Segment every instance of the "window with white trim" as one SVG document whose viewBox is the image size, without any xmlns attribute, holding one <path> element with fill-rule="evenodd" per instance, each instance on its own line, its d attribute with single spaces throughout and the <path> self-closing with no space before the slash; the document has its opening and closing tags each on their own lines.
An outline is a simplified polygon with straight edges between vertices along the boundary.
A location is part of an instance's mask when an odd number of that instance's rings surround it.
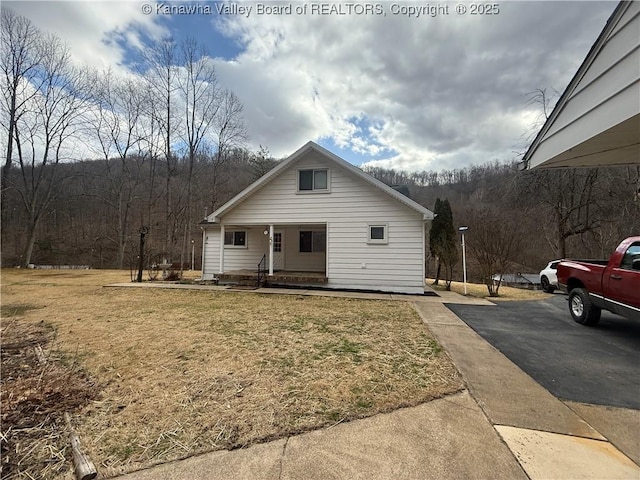
<svg viewBox="0 0 640 480">
<path fill-rule="evenodd" d="M 320 169 L 308 169 L 298 170 L 298 192 L 314 192 L 316 191 L 325 192 L 329 191 L 329 169 L 325 168 Z"/>
<path fill-rule="evenodd" d="M 374 244 L 388 244 L 388 224 L 368 224 L 368 232 L 367 243 Z"/>
<path fill-rule="evenodd" d="M 224 242 L 225 247 L 239 247 L 246 248 L 246 231 L 225 231 Z"/>
</svg>

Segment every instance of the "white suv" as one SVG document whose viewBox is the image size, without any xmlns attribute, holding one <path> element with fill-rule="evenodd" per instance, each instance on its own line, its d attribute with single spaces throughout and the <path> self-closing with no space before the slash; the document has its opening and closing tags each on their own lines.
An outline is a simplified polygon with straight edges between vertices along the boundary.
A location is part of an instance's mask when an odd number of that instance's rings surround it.
<svg viewBox="0 0 640 480">
<path fill-rule="evenodd" d="M 557 277 L 557 267 L 561 260 L 555 260 L 548 263 L 546 267 L 541 271 L 539 275 L 540 279 L 540 283 L 543 290 L 548 293 L 552 293 L 558 288 Z"/>
</svg>

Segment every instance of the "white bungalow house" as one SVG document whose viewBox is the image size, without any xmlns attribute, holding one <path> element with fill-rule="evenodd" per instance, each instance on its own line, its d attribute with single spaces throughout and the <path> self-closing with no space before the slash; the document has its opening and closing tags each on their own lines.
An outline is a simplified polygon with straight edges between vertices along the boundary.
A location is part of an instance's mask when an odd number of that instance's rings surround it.
<svg viewBox="0 0 640 480">
<path fill-rule="evenodd" d="M 554 168 L 606 166 L 640 164 L 640 1 L 620 1 L 580 67 L 560 98 L 551 114 L 524 156 L 525 167 Z"/>
<path fill-rule="evenodd" d="M 320 285 L 326 288 L 368 290 L 417 294 L 424 294 L 425 223 L 433 218 L 432 212 L 313 142 L 309 142 L 266 174 L 207 217 L 200 225 L 203 229 L 203 280 L 210 280 L 244 272 L 255 276 L 259 262 L 263 261 L 267 282 L 278 284 Z"/>
</svg>

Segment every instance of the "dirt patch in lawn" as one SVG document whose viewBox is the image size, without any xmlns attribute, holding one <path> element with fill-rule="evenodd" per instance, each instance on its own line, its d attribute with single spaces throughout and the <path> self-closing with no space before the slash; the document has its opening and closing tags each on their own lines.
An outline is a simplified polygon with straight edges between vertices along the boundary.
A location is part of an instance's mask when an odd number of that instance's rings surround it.
<svg viewBox="0 0 640 480">
<path fill-rule="evenodd" d="M 400 302 L 220 291 L 102 288 L 104 284 L 128 281 L 128 272 L 53 272 L 2 271 L 2 305 L 31 305 L 21 313 L 23 322 L 36 326 L 40 321 L 55 328 L 60 349 L 78 362 L 94 384 L 87 387 L 97 396 L 74 417 L 84 445 L 103 477 L 211 450 L 236 448 L 416 404 L 461 390 L 462 380 L 448 357 L 426 329 L 410 303 Z"/>
<path fill-rule="evenodd" d="M 82 370 L 67 355 L 55 349 L 55 330 L 51 324 L 43 322 L 32 323 L 23 321 L 19 315 L 35 308 L 28 304 L 2 305 L 2 323 L 0 330 L 2 341 L 0 345 L 2 374 L 0 381 L 0 401 L 2 405 L 0 445 L 0 470 L 2 479 L 25 478 L 54 478 L 69 471 L 69 437 L 64 428 L 63 415 L 65 411 L 72 413 L 77 412 L 95 396 L 94 385 Z"/>
</svg>

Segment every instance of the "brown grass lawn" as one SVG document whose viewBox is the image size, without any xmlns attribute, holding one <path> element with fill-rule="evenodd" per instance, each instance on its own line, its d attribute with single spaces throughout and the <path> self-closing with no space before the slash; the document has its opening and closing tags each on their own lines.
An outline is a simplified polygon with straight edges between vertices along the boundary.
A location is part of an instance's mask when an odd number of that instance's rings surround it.
<svg viewBox="0 0 640 480">
<path fill-rule="evenodd" d="M 550 295 L 540 290 L 532 290 L 510 287 L 501 285 L 498 292 L 498 297 L 490 297 L 486 285 L 482 284 L 467 283 L 467 295 L 472 297 L 485 298 L 491 301 L 513 301 L 536 300 L 542 300 L 549 297 Z M 451 287 L 451 291 L 464 295 L 464 286 L 463 282 L 452 282 Z M 441 278 L 439 285 L 433 285 L 433 279 L 427 279 L 427 284 L 438 291 L 445 290 L 444 282 Z"/>
<path fill-rule="evenodd" d="M 416 404 L 460 390 L 463 384 L 453 364 L 424 326 L 410 303 L 400 302 L 220 291 L 102 288 L 106 284 L 131 280 L 127 271 L 46 271 L 2 270 L 3 343 L 13 329 L 53 327 L 53 339 L 45 350 L 51 358 L 84 376 L 81 383 L 94 392 L 72 409 L 73 420 L 86 450 L 104 477 L 205 451 L 239 447 Z M 3 377 L 3 411 L 17 402 L 18 395 L 11 396 L 15 384 Z M 45 462 L 53 450 L 42 443 L 33 457 Z M 69 466 L 47 470 L 47 476 L 69 476 Z M 51 413 L 58 426 L 60 411 Z M 58 456 L 70 458 L 70 452 L 62 450 Z M 3 436 L 12 427 L 3 422 Z"/>
</svg>

